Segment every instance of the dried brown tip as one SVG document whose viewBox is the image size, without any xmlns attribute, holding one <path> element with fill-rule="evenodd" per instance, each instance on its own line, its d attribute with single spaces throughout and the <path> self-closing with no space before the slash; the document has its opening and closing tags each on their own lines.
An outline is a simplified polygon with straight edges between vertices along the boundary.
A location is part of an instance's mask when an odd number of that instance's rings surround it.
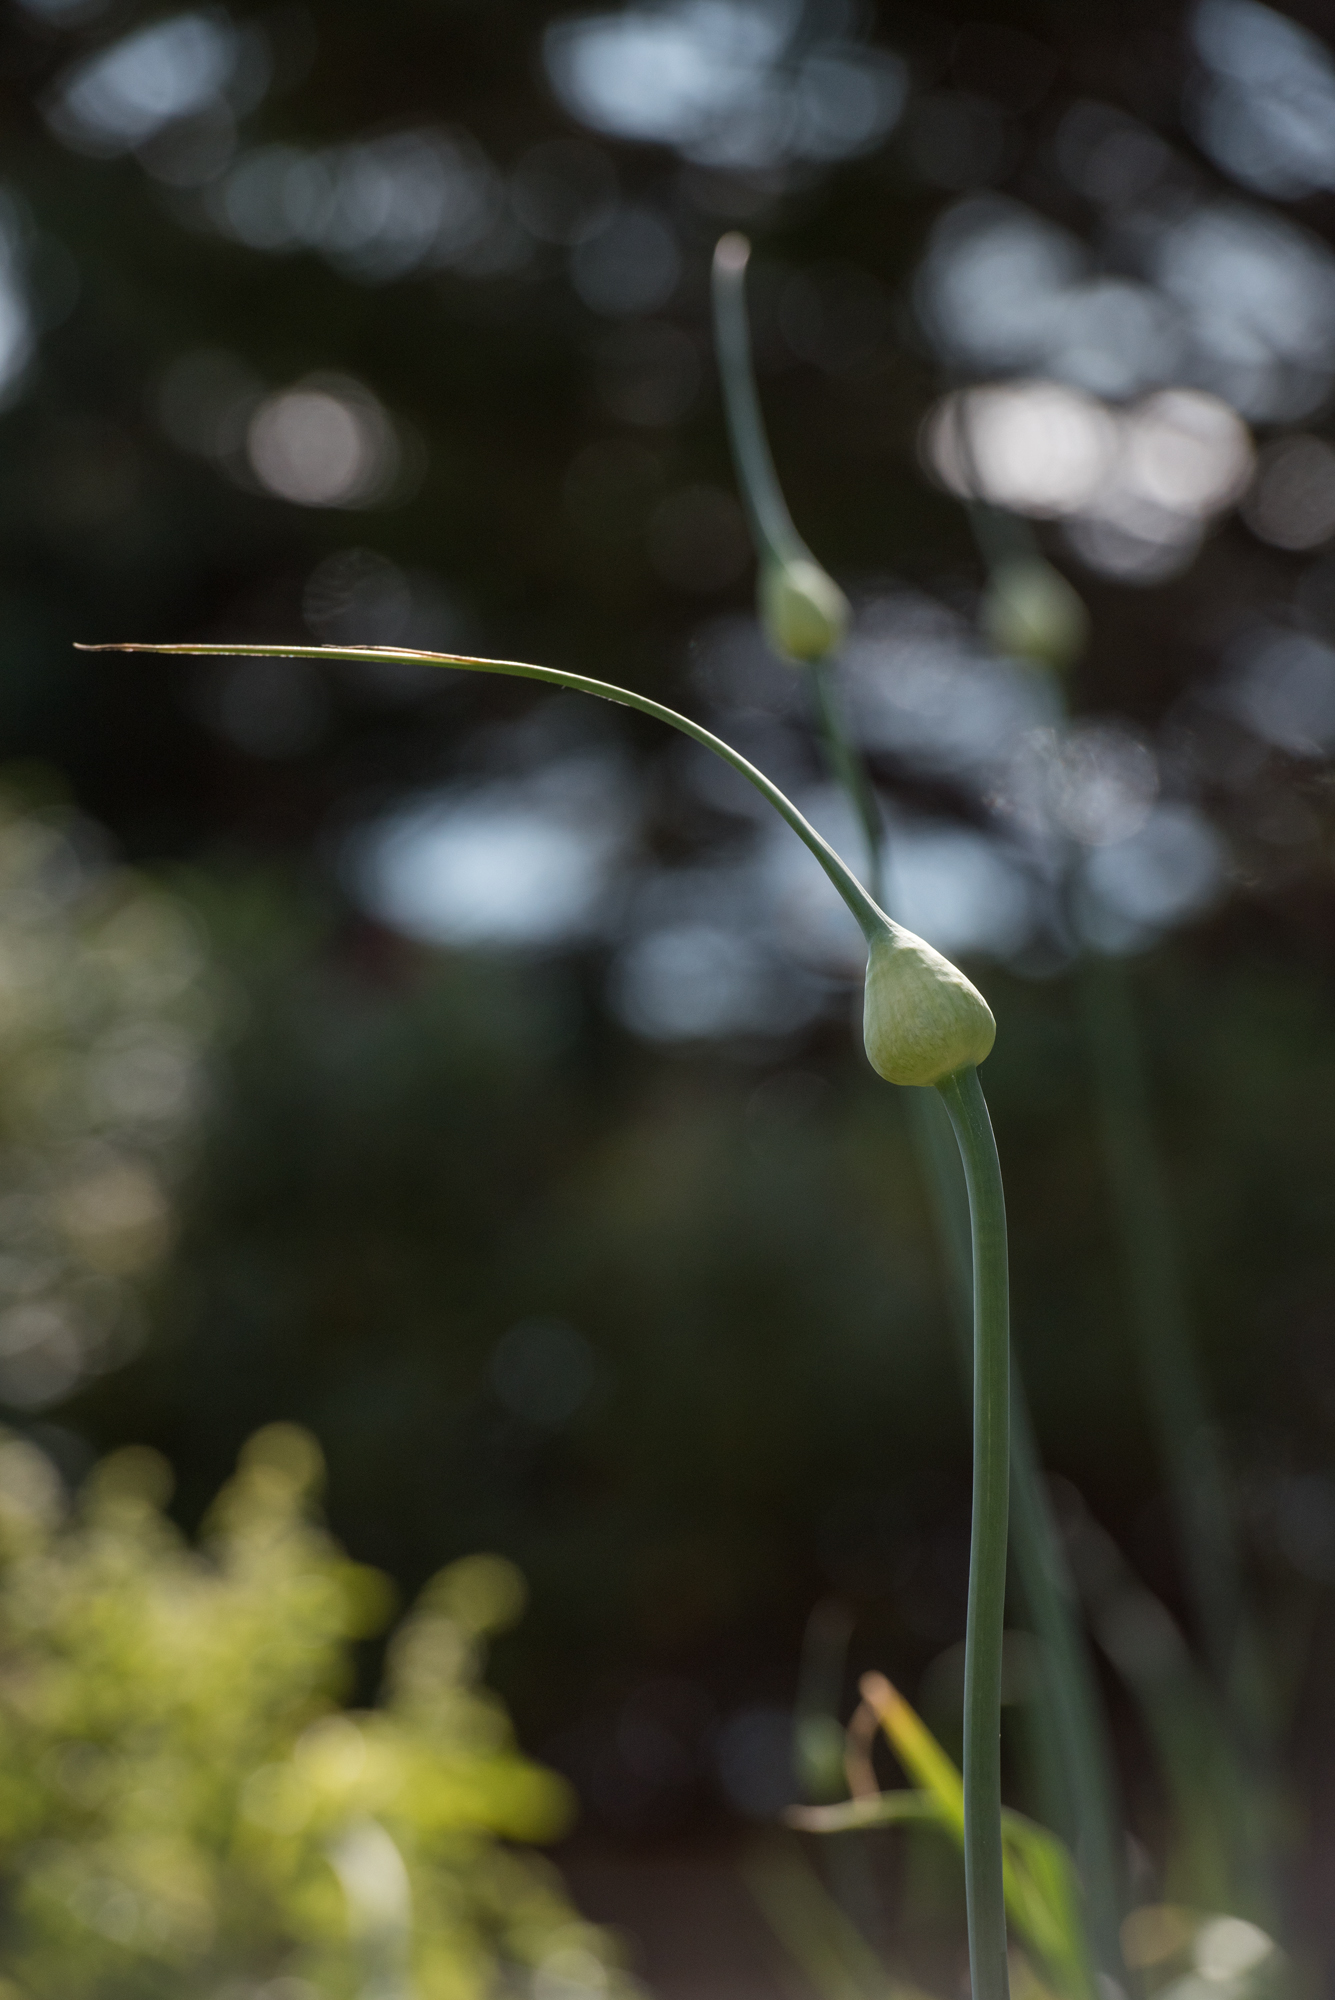
<svg viewBox="0 0 1335 2000">
<path fill-rule="evenodd" d="M 859 1684 L 859 1692 L 863 1702 L 879 1713 L 899 1699 L 896 1690 L 884 1675 L 873 1671 L 862 1675 Z"/>
<path fill-rule="evenodd" d="M 119 651 L 124 652 L 141 652 L 157 649 L 145 642 L 72 642 L 74 650 L 89 652 Z"/>
</svg>

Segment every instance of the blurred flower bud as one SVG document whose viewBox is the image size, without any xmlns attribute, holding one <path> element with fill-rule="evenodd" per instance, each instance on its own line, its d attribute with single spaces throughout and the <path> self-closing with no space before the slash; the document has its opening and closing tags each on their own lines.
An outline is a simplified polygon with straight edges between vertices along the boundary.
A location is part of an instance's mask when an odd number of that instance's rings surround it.
<svg viewBox="0 0 1335 2000">
<path fill-rule="evenodd" d="M 988 1005 L 968 979 L 939 952 L 911 933 L 891 924 L 870 945 L 864 1004 L 864 1042 L 871 1065 L 887 1081 L 905 1085 L 931 1085 L 968 1066 L 983 1062 L 995 1041 L 995 1019 Z"/>
<path fill-rule="evenodd" d="M 1036 555 L 1001 561 L 992 572 L 982 605 L 981 622 L 987 641 L 1001 654 L 1058 670 L 1069 668 L 1078 660 L 1088 641 L 1090 625 L 1088 612 L 1078 593 L 1055 568 Z"/>
<path fill-rule="evenodd" d="M 761 569 L 758 590 L 759 615 L 770 645 L 784 658 L 812 665 L 830 656 L 841 645 L 848 628 L 850 609 L 847 599 L 832 578 L 807 554 L 765 561 Z"/>
</svg>

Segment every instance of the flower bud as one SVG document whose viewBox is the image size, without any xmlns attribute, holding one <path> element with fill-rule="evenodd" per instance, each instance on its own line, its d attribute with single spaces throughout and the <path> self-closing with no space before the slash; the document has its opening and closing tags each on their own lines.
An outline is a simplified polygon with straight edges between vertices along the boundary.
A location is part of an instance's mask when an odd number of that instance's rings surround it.
<svg viewBox="0 0 1335 2000">
<path fill-rule="evenodd" d="M 1081 597 L 1060 573 L 1038 555 L 1004 560 L 994 569 L 983 603 L 981 622 L 986 638 L 1000 654 L 1059 670 L 1071 667 L 1083 652 L 1089 637 L 1089 616 Z"/>
<path fill-rule="evenodd" d="M 870 943 L 864 1005 L 864 1042 L 871 1065 L 887 1081 L 905 1085 L 932 1085 L 964 1067 L 981 1063 L 992 1049 L 996 1030 L 992 1010 L 970 981 L 940 953 L 912 933 L 891 924 Z"/>
<path fill-rule="evenodd" d="M 765 560 L 759 576 L 758 597 L 760 618 L 769 642 L 780 655 L 805 664 L 816 664 L 837 650 L 845 636 L 851 614 L 848 601 L 834 580 L 807 554 Z"/>
</svg>

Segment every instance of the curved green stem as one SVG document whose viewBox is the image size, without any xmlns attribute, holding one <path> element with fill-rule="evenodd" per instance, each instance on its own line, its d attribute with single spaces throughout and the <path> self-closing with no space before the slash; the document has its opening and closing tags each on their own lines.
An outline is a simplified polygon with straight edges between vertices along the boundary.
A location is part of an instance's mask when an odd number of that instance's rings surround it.
<svg viewBox="0 0 1335 2000">
<path fill-rule="evenodd" d="M 277 645 L 241 643 L 154 643 L 120 642 L 76 647 L 82 651 L 218 657 L 301 658 L 358 662 L 416 662 L 533 680 L 581 692 L 637 710 L 672 727 L 706 747 L 735 769 L 763 795 L 809 849 L 849 908 L 867 940 L 895 928 L 846 863 L 769 778 L 722 739 L 677 712 L 631 690 L 563 670 L 526 663 L 395 647 Z"/>
<path fill-rule="evenodd" d="M 972 1226 L 974 1291 L 973 1500 L 965 1668 L 964 1766 L 966 1887 L 973 2000 L 1009 2000 L 1000 1789 L 1000 1697 L 1007 1559 L 1009 1483 L 1009 1306 L 1006 1219 L 1000 1167 L 991 1122 L 976 1069 L 968 1067 L 937 1085 L 953 1126 L 965 1172 Z"/>
</svg>

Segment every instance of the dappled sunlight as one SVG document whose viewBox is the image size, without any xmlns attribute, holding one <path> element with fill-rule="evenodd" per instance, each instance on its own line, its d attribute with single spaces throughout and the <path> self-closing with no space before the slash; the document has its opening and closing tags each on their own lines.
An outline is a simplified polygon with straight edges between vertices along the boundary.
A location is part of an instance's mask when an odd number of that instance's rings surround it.
<svg viewBox="0 0 1335 2000">
<path fill-rule="evenodd" d="M 246 450 L 251 467 L 262 486 L 281 499 L 308 506 L 358 506 L 372 503 L 392 488 L 399 469 L 399 452 L 393 429 L 378 401 L 355 382 L 342 378 L 317 377 L 263 399 L 247 423 Z"/>
<path fill-rule="evenodd" d="M 80 151 L 107 158 L 143 146 L 169 125 L 230 105 L 247 111 L 263 96 L 268 84 L 268 61 L 264 39 L 255 29 L 240 30 L 225 12 L 213 9 L 174 16 L 136 30 L 74 65 L 59 83 L 45 110 L 55 136 Z"/>
<path fill-rule="evenodd" d="M 689 158 L 709 165 L 765 169 L 793 160 L 833 161 L 871 151 L 894 126 L 906 98 L 906 67 L 888 52 L 837 36 L 802 51 L 795 47 L 802 16 L 801 0 L 762 5 L 755 0 L 670 0 L 670 5 L 635 5 L 623 11 L 562 21 L 548 29 L 544 45 L 545 63 L 558 95 L 569 110 L 592 127 L 623 138 L 676 146 Z"/>
<path fill-rule="evenodd" d="M 1091 567 L 1133 583 L 1159 582 L 1189 564 L 1200 546 L 1201 528 L 1234 504 L 1250 483 L 1255 455 L 1248 429 L 1224 401 L 1196 390 L 1164 389 L 1129 406 L 1111 407 L 1078 390 L 1048 381 L 1021 381 L 951 393 L 931 414 L 923 429 L 923 451 L 929 467 L 951 491 L 1034 517 L 1065 519 L 1071 544 Z"/>
<path fill-rule="evenodd" d="M 1324 43 L 1285 14 L 1255 0 L 1199 0 L 1193 25 L 1195 46 L 1206 71 L 1187 100 L 1190 119 L 1202 143 L 1224 169 L 1257 192 L 1286 199 L 1335 186 L 1335 61 Z"/>
<path fill-rule="evenodd" d="M 442 944 L 551 948 L 571 943 L 602 923 L 614 869 L 635 822 L 624 771 L 615 761 L 590 757 L 551 763 L 527 783 L 497 781 L 442 793 L 399 808 L 388 820 L 356 836 L 349 851 L 352 876 L 372 910 L 409 935 Z"/>
</svg>

